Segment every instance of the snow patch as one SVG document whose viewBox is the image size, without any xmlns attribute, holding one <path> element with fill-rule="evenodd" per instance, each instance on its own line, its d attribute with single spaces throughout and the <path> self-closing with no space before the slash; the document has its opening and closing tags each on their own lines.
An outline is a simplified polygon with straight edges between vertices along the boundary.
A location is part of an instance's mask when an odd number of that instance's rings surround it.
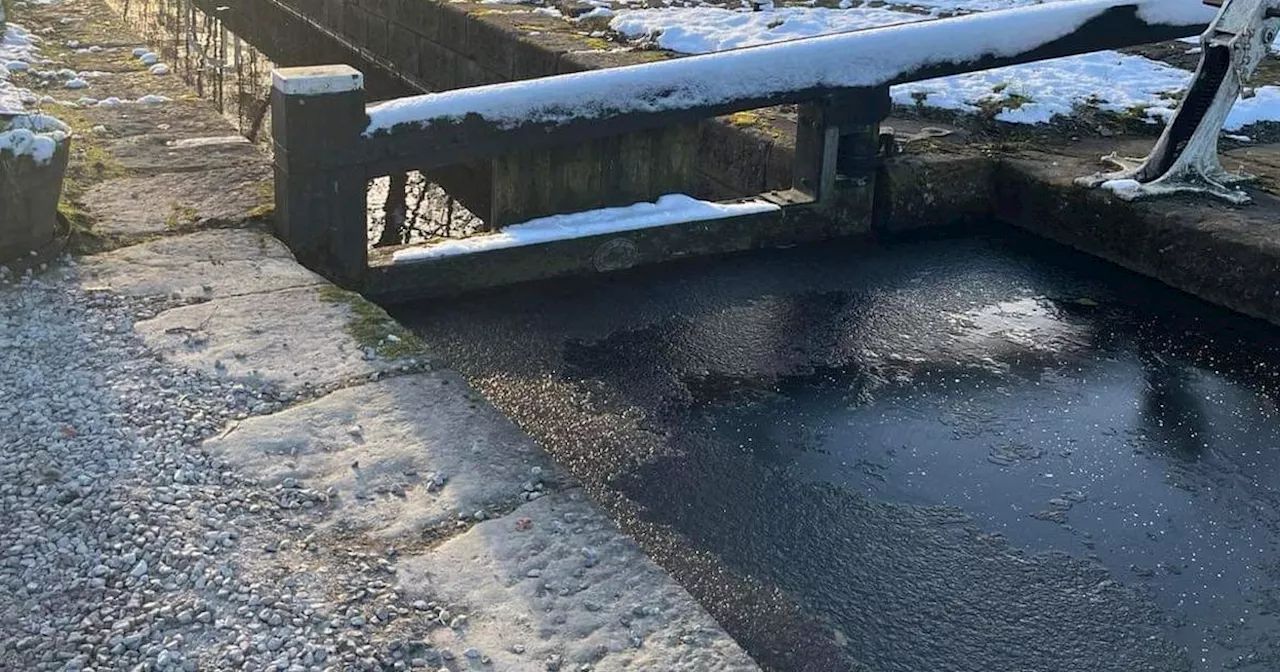
<svg viewBox="0 0 1280 672">
<path fill-rule="evenodd" d="M 1169 120 L 1173 113 L 1175 94 L 1186 88 L 1192 73 L 1143 57 L 1106 51 L 892 87 L 894 102 L 970 113 L 997 107 L 996 119 L 1010 123 L 1037 124 L 1070 114 L 1083 103 L 1116 113 L 1140 113 L 1152 123 Z M 611 21 L 611 27 L 630 39 L 653 38 L 661 48 L 688 54 L 705 54 L 729 49 L 925 20 L 932 17 L 863 6 L 839 10 L 796 7 L 763 12 L 706 7 L 623 10 Z M 944 13 L 975 13 L 1031 7 L 1068 0 L 912 0 L 897 5 L 933 10 L 934 16 Z M 1226 126 L 1232 130 L 1257 122 L 1280 120 L 1280 90 L 1264 86 L 1256 98 L 1238 102 Z M 1171 2 L 1144 5 L 1141 14 L 1151 22 L 1188 25 L 1211 20 L 1216 10 L 1193 2 Z M 1194 44 L 1198 38 L 1185 38 Z"/>
<path fill-rule="evenodd" d="M 17 156 L 29 156 L 36 162 L 41 164 L 48 163 L 52 158 L 56 150 L 57 142 L 64 138 L 43 134 L 38 134 L 28 129 L 14 129 L 0 132 L 0 154 L 11 154 Z"/>
<path fill-rule="evenodd" d="M 1188 85 L 1190 75 L 1187 71 L 1139 56 L 1105 51 L 897 86 L 890 89 L 893 99 L 897 104 L 914 105 L 919 101 L 924 106 L 972 113 L 1007 100 L 995 118 L 1005 122 L 1033 124 L 1049 122 L 1056 115 L 1070 116 L 1076 106 L 1088 103 L 1106 111 L 1125 113 L 1139 110 L 1153 118 L 1166 119 L 1172 114 L 1173 94 Z"/>
<path fill-rule="evenodd" d="M 1136 180 L 1130 179 L 1118 179 L 1106 181 L 1101 184 L 1101 188 L 1116 194 L 1122 197 L 1127 197 L 1131 198 L 1140 194 L 1142 190 L 1142 184 Z"/>
<path fill-rule="evenodd" d="M 863 31 L 768 44 L 757 48 L 602 70 L 404 98 L 369 107 L 368 135 L 405 123 L 425 123 L 477 115 L 507 128 L 528 122 L 561 123 L 571 119 L 690 108 L 820 87 L 861 87 L 887 82 L 933 63 L 973 61 L 986 56 L 1013 56 L 1069 34 L 1115 5 L 1136 6 L 1140 15 L 1162 25 L 1197 26 L 1205 20 L 1199 0 L 1071 0 L 994 13 L 980 13 L 947 20 L 909 23 Z"/>
<path fill-rule="evenodd" d="M 118 97 L 110 97 L 101 100 L 97 100 L 90 98 L 83 98 L 81 104 L 85 106 L 110 107 L 122 105 L 135 104 L 157 104 L 169 102 L 169 98 L 162 96 L 153 94 L 149 94 L 140 97 L 136 100 L 122 99 Z"/>
<path fill-rule="evenodd" d="M 17 156 L 28 156 L 40 164 L 48 163 L 54 155 L 58 144 L 64 142 L 70 134 L 70 128 L 56 118 L 41 114 L 24 114 L 7 119 L 0 134 L 0 153 L 7 153 Z"/>
<path fill-rule="evenodd" d="M 904 2 L 894 3 L 917 8 L 932 10 L 935 15 L 942 14 L 996 11 L 1032 6 L 1042 4 L 1042 0 L 908 0 Z M 1057 0 L 1047 0 L 1052 2 Z"/>
<path fill-rule="evenodd" d="M 894 4 L 932 10 L 934 15 L 1009 10 L 1073 0 L 905 0 Z M 1206 23 L 1214 18 L 1217 9 L 1205 6 L 1199 2 L 1182 2 L 1178 0 L 1170 0 L 1163 3 L 1150 3 L 1140 8 L 1138 16 L 1148 22 L 1175 25 L 1187 25 L 1195 23 Z"/>
<path fill-rule="evenodd" d="M 28 104 L 37 102 L 38 98 L 29 90 L 15 85 L 9 81 L 10 74 L 29 71 L 33 63 L 39 62 L 38 47 L 39 39 L 16 23 L 6 23 L 0 36 L 0 74 L 0 114 L 16 114 L 24 112 Z"/>
<path fill-rule="evenodd" d="M 602 18 L 611 18 L 616 14 L 612 8 L 605 6 L 598 6 L 576 17 L 574 20 L 578 22 L 591 19 Z"/>
<path fill-rule="evenodd" d="M 612 29 L 631 39 L 656 36 L 656 44 L 663 49 L 689 54 L 703 54 L 735 48 L 754 46 L 795 39 L 928 20 L 928 16 L 878 8 L 861 7 L 846 9 L 791 7 L 759 12 L 708 7 L 621 10 L 609 24 Z"/>
<path fill-rule="evenodd" d="M 704 221 L 780 210 L 778 205 L 758 199 L 734 203 L 717 203 L 698 200 L 683 194 L 670 194 L 661 197 L 655 202 L 545 217 L 505 227 L 500 232 L 396 251 L 393 255 L 393 263 L 403 263 L 532 245 L 543 243 L 658 227 L 687 222 Z"/>
</svg>

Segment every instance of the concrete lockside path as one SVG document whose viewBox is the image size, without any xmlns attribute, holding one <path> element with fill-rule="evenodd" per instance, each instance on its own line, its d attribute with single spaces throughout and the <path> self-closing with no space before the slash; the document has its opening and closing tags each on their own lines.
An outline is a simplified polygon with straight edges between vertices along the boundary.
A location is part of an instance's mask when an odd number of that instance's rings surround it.
<svg viewBox="0 0 1280 672">
<path fill-rule="evenodd" d="M 542 451 L 452 372 L 437 369 L 417 340 L 378 309 L 300 267 L 277 241 L 252 224 L 265 198 L 269 160 L 234 136 L 231 126 L 172 77 L 158 77 L 132 61 L 133 37 L 98 0 L 69 0 L 58 5 L 22 7 L 10 19 L 44 35 L 49 67 L 99 72 L 84 91 L 48 91 L 56 98 L 130 99 L 158 92 L 170 102 L 67 108 L 100 170 L 78 197 L 99 231 L 121 246 L 108 252 L 54 263 L 42 274 L 0 278 L 0 446 L 0 596 L 0 670 L 376 670 L 751 670 L 757 667 L 694 600 L 605 517 Z M 94 52 L 55 48 L 72 40 Z"/>
</svg>

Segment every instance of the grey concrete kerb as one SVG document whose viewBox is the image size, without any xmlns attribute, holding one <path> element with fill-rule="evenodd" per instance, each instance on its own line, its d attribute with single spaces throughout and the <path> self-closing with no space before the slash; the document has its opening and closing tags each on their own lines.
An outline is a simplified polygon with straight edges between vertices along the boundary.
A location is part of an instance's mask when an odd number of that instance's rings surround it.
<svg viewBox="0 0 1280 672">
<path fill-rule="evenodd" d="M 398 370 L 409 362 L 390 361 L 376 356 L 347 333 L 347 325 L 359 318 L 349 304 L 322 296 L 323 286 L 310 286 L 255 294 L 240 294 L 173 309 L 135 325 L 147 345 L 167 361 L 215 375 L 273 383 L 286 392 L 298 393 L 310 389 L 330 389 Z"/>
</svg>

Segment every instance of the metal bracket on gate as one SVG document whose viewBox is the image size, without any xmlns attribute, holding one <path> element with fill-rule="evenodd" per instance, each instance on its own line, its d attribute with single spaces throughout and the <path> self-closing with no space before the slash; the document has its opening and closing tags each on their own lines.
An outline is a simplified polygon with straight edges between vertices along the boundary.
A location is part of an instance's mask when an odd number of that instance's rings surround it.
<svg viewBox="0 0 1280 672">
<path fill-rule="evenodd" d="M 1208 194 L 1236 204 L 1247 204 L 1252 200 L 1248 194 L 1234 185 L 1254 179 L 1250 174 L 1228 172 L 1221 166 L 1218 156 L 1218 137 L 1237 98 L 1254 96 L 1246 84 L 1253 76 L 1280 29 L 1280 0 L 1206 0 L 1205 4 L 1221 7 L 1215 19 L 1200 37 L 1201 59 L 1190 88 L 1150 154 L 1144 159 L 1122 159 L 1113 154 L 1102 158 L 1121 169 L 1078 178 L 1075 183 L 1090 188 L 1105 187 L 1126 200 L 1180 193 Z"/>
</svg>

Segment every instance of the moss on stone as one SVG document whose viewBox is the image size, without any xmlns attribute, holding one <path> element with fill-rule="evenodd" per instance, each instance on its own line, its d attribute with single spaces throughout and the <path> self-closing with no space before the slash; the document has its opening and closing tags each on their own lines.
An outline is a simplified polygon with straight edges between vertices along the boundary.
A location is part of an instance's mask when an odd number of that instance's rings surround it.
<svg viewBox="0 0 1280 672">
<path fill-rule="evenodd" d="M 995 96 L 985 98 L 976 102 L 976 106 L 980 109 L 982 116 L 993 119 L 1001 113 L 1007 110 L 1016 110 L 1029 103 L 1033 102 L 1033 98 L 1017 93 L 1006 93 L 1007 85 L 1001 85 L 994 88 Z"/>
<path fill-rule="evenodd" d="M 128 169 L 107 150 L 99 135 L 93 131 L 94 123 L 75 108 L 65 107 L 57 110 L 57 117 L 71 128 L 70 160 L 64 179 L 62 194 L 58 207 L 58 214 L 68 228 L 71 236 L 71 250 L 83 253 L 97 251 L 111 246 L 108 240 L 94 232 L 94 223 L 92 217 L 84 208 L 81 198 L 91 185 L 100 181 L 128 175 Z"/>
<path fill-rule="evenodd" d="M 261 200 L 260 204 L 250 210 L 247 214 L 250 219 L 269 219 L 273 217 L 275 204 L 274 185 L 272 180 L 264 180 L 258 184 L 257 191 Z"/>
<path fill-rule="evenodd" d="M 387 359 L 398 359 L 424 355 L 426 351 L 425 343 L 417 336 L 397 322 L 380 307 L 356 293 L 331 285 L 320 287 L 319 294 L 322 300 L 346 305 L 352 313 L 345 329 L 361 348 L 372 348 L 378 356 Z"/>
<path fill-rule="evenodd" d="M 674 56 L 669 52 L 657 50 L 637 50 L 632 52 L 640 62 L 652 62 L 668 60 Z"/>
<path fill-rule="evenodd" d="M 606 51 L 612 48 L 613 44 L 606 40 L 598 37 L 580 36 L 587 47 L 593 50 L 600 51 Z"/>
<path fill-rule="evenodd" d="M 176 229 L 199 221 L 199 212 L 192 206 L 174 202 L 170 204 L 170 211 L 166 219 L 166 227 L 170 229 Z"/>
</svg>

